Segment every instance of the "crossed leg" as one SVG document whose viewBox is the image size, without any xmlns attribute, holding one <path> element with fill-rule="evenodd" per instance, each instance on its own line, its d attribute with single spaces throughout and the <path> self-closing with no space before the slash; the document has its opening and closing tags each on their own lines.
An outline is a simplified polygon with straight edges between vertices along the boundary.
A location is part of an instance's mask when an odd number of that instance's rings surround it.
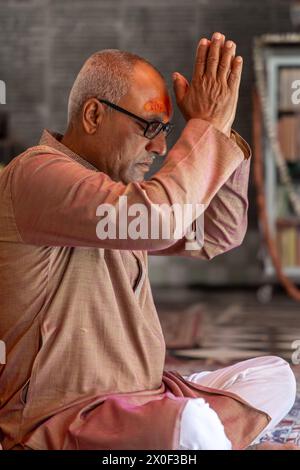
<svg viewBox="0 0 300 470">
<path fill-rule="evenodd" d="M 271 420 L 261 434 L 255 438 L 255 442 L 268 430 L 275 427 L 278 422 L 286 415 L 294 404 L 296 392 L 296 384 L 295 377 L 288 363 L 279 357 L 273 356 L 266 356 L 250 359 L 215 371 L 195 373 L 184 377 L 196 383 L 206 386 L 229 391 L 238 395 L 254 407 L 265 412 L 270 416 Z M 231 449 L 231 444 L 225 434 L 223 426 L 216 414 L 203 399 L 190 399 L 183 410 L 180 434 L 180 449 Z"/>
</svg>

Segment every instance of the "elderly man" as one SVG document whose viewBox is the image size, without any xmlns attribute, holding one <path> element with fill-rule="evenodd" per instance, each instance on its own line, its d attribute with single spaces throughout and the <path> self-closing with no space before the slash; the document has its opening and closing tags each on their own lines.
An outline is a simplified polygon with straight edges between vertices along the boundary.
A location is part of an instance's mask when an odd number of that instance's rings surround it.
<svg viewBox="0 0 300 470">
<path fill-rule="evenodd" d="M 245 449 L 285 415 L 293 404 L 295 393 L 295 379 L 287 363 L 280 358 L 266 357 L 249 360 L 214 372 L 201 372 L 184 378 L 175 371 L 164 371 L 165 343 L 153 301 L 147 273 L 147 255 L 182 255 L 208 260 L 241 244 L 247 228 L 247 194 L 250 160 L 249 148 L 243 139 L 231 129 L 235 117 L 243 58 L 235 56 L 235 44 L 216 32 L 211 40 L 202 39 L 198 46 L 191 84 L 179 73 L 174 73 L 174 87 L 177 103 L 187 122 L 181 136 L 166 157 L 163 167 L 149 181 L 143 181 L 155 155 L 166 155 L 166 136 L 171 128 L 172 105 L 163 77 L 150 63 L 132 54 L 115 50 L 100 51 L 89 58 L 77 76 L 69 97 L 69 125 L 64 136 L 45 131 L 38 146 L 30 148 L 11 162 L 2 172 L 0 180 L 0 270 L 1 274 L 0 319 L 0 337 L 6 344 L 7 360 L 0 370 L 0 429 L 3 448 L 58 449 Z M 197 249 L 186 249 L 187 231 L 183 231 L 180 238 L 161 236 L 152 237 L 120 236 L 120 222 L 115 222 L 116 236 L 104 237 L 98 222 L 104 218 L 103 207 L 117 209 L 121 197 L 126 198 L 129 221 L 134 203 L 154 211 L 159 228 L 163 228 L 164 216 L 160 205 L 202 204 L 204 208 L 204 244 Z M 171 227 L 176 228 L 176 219 L 171 215 Z M 193 211 L 192 226 L 199 219 Z"/>
</svg>

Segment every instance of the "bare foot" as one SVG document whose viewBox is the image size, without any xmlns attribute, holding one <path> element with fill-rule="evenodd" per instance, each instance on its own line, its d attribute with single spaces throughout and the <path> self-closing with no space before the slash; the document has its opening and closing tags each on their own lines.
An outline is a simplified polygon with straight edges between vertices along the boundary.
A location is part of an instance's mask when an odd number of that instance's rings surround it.
<svg viewBox="0 0 300 470">
<path fill-rule="evenodd" d="M 267 442 L 260 443 L 253 446 L 249 446 L 252 447 L 254 451 L 255 450 L 300 450 L 300 447 L 292 443 L 283 443 L 269 442 L 265 441 Z"/>
</svg>

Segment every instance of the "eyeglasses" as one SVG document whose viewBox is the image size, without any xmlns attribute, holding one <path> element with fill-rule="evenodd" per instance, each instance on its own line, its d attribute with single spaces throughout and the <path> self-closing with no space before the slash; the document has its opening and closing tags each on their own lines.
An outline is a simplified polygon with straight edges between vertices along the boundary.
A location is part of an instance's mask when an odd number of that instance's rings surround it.
<svg viewBox="0 0 300 470">
<path fill-rule="evenodd" d="M 116 110 L 127 115 L 132 118 L 139 121 L 146 125 L 144 129 L 144 136 L 150 140 L 156 137 L 161 131 L 167 136 L 168 136 L 173 129 L 175 125 L 169 122 L 165 123 L 157 120 L 148 121 L 108 101 L 101 98 L 99 101 Z"/>
</svg>

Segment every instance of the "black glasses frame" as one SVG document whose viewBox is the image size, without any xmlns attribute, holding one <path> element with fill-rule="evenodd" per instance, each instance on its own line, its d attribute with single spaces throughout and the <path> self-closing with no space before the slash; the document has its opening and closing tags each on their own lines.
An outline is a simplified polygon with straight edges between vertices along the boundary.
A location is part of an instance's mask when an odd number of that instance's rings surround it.
<svg viewBox="0 0 300 470">
<path fill-rule="evenodd" d="M 141 122 L 147 126 L 144 130 L 144 136 L 150 140 L 156 137 L 161 131 L 165 133 L 167 137 L 173 129 L 175 125 L 170 122 L 164 123 L 160 121 L 156 120 L 149 121 L 136 115 L 125 109 L 114 104 L 107 100 L 101 99 L 99 101 L 116 110 L 127 115 L 132 118 Z M 152 125 L 152 131 L 150 130 Z"/>
</svg>

